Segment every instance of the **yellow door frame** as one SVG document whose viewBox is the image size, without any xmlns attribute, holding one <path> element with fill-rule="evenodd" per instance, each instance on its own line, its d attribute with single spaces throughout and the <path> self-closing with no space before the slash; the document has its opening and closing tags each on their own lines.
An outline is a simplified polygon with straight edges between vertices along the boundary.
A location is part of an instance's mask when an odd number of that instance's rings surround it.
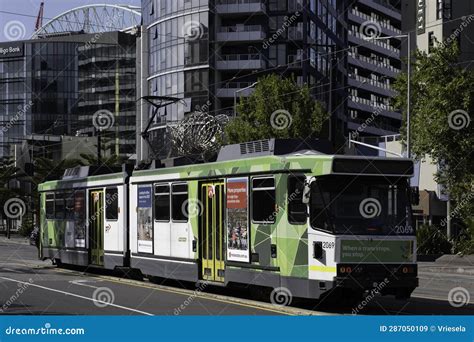
<svg viewBox="0 0 474 342">
<path fill-rule="evenodd" d="M 200 189 L 203 212 L 201 216 L 201 248 L 202 276 L 203 280 L 222 282 L 224 281 L 225 257 L 225 224 L 224 220 L 225 204 L 224 198 L 225 192 L 225 185 L 224 180 L 220 181 L 201 183 Z"/>
<path fill-rule="evenodd" d="M 89 232 L 90 254 L 90 263 L 94 265 L 103 266 L 104 252 L 104 190 L 93 190 L 89 192 L 89 206 L 90 210 L 89 215 Z M 99 196 L 97 200 L 95 200 L 95 196 Z"/>
</svg>

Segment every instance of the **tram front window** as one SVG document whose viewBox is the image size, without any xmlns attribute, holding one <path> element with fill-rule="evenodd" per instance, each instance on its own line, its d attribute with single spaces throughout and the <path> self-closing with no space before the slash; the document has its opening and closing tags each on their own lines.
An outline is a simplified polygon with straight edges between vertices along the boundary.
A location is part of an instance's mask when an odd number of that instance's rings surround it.
<svg viewBox="0 0 474 342">
<path fill-rule="evenodd" d="M 362 176 L 325 176 L 318 178 L 311 186 L 311 199 L 310 203 L 311 209 L 311 224 L 313 228 L 327 231 L 337 234 L 360 235 L 414 235 L 414 230 L 411 224 L 411 213 L 408 192 L 409 188 L 405 178 L 374 177 Z"/>
</svg>

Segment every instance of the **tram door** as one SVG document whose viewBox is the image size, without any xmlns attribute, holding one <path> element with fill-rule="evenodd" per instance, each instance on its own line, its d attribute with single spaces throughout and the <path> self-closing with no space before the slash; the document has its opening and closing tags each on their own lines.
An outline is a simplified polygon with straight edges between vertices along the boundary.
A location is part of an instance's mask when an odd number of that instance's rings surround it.
<svg viewBox="0 0 474 342">
<path fill-rule="evenodd" d="M 225 238 L 225 204 L 224 181 L 209 183 L 201 184 L 201 194 L 200 198 L 203 205 L 200 226 L 200 252 L 202 263 L 202 277 L 204 280 L 224 282 Z"/>
<path fill-rule="evenodd" d="M 101 189 L 96 191 L 91 191 L 89 194 L 89 237 L 90 259 L 90 264 L 96 265 L 103 266 L 104 252 L 104 193 Z"/>
</svg>

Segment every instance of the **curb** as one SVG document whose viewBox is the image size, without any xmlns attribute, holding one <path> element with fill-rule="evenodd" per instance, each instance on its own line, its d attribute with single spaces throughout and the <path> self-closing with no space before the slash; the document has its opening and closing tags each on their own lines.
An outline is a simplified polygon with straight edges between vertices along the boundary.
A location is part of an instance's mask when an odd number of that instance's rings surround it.
<svg viewBox="0 0 474 342">
<path fill-rule="evenodd" d="M 30 245 L 28 238 L 20 238 L 16 237 L 8 239 L 5 237 L 0 237 L 0 242 L 15 244 L 20 245 Z"/>
<path fill-rule="evenodd" d="M 128 284 L 143 287 L 145 288 L 161 290 L 167 292 L 178 293 L 184 295 L 230 303 L 250 306 L 261 309 L 289 315 L 318 316 L 330 316 L 335 314 L 318 311 L 314 311 L 291 307 L 285 306 L 279 306 L 268 303 L 222 295 L 199 291 L 162 285 L 151 283 L 147 280 L 141 281 L 104 275 L 93 274 L 86 272 L 79 272 L 82 274 L 86 274 L 91 277 L 98 278 L 121 284 Z M 77 271 L 65 269 L 59 269 L 62 271 L 66 271 L 72 273 L 76 273 Z"/>
<path fill-rule="evenodd" d="M 462 275 L 474 275 L 474 267 L 470 266 L 468 267 L 456 266 L 458 267 L 438 265 L 434 265 L 432 266 L 420 268 L 418 270 L 419 273 L 446 273 Z"/>
</svg>

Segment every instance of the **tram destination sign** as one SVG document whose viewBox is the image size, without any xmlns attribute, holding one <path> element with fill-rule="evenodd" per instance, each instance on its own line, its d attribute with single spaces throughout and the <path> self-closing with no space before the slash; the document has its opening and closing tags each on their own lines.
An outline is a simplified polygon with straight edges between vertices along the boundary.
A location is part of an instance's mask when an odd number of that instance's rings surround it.
<svg viewBox="0 0 474 342">
<path fill-rule="evenodd" d="M 341 240 L 341 262 L 411 262 L 413 258 L 413 240 Z"/>
<path fill-rule="evenodd" d="M 10 42 L 8 43 L 1 43 L 0 46 L 0 58 L 4 58 L 23 57 L 24 55 L 24 44 L 22 43 Z"/>
</svg>

